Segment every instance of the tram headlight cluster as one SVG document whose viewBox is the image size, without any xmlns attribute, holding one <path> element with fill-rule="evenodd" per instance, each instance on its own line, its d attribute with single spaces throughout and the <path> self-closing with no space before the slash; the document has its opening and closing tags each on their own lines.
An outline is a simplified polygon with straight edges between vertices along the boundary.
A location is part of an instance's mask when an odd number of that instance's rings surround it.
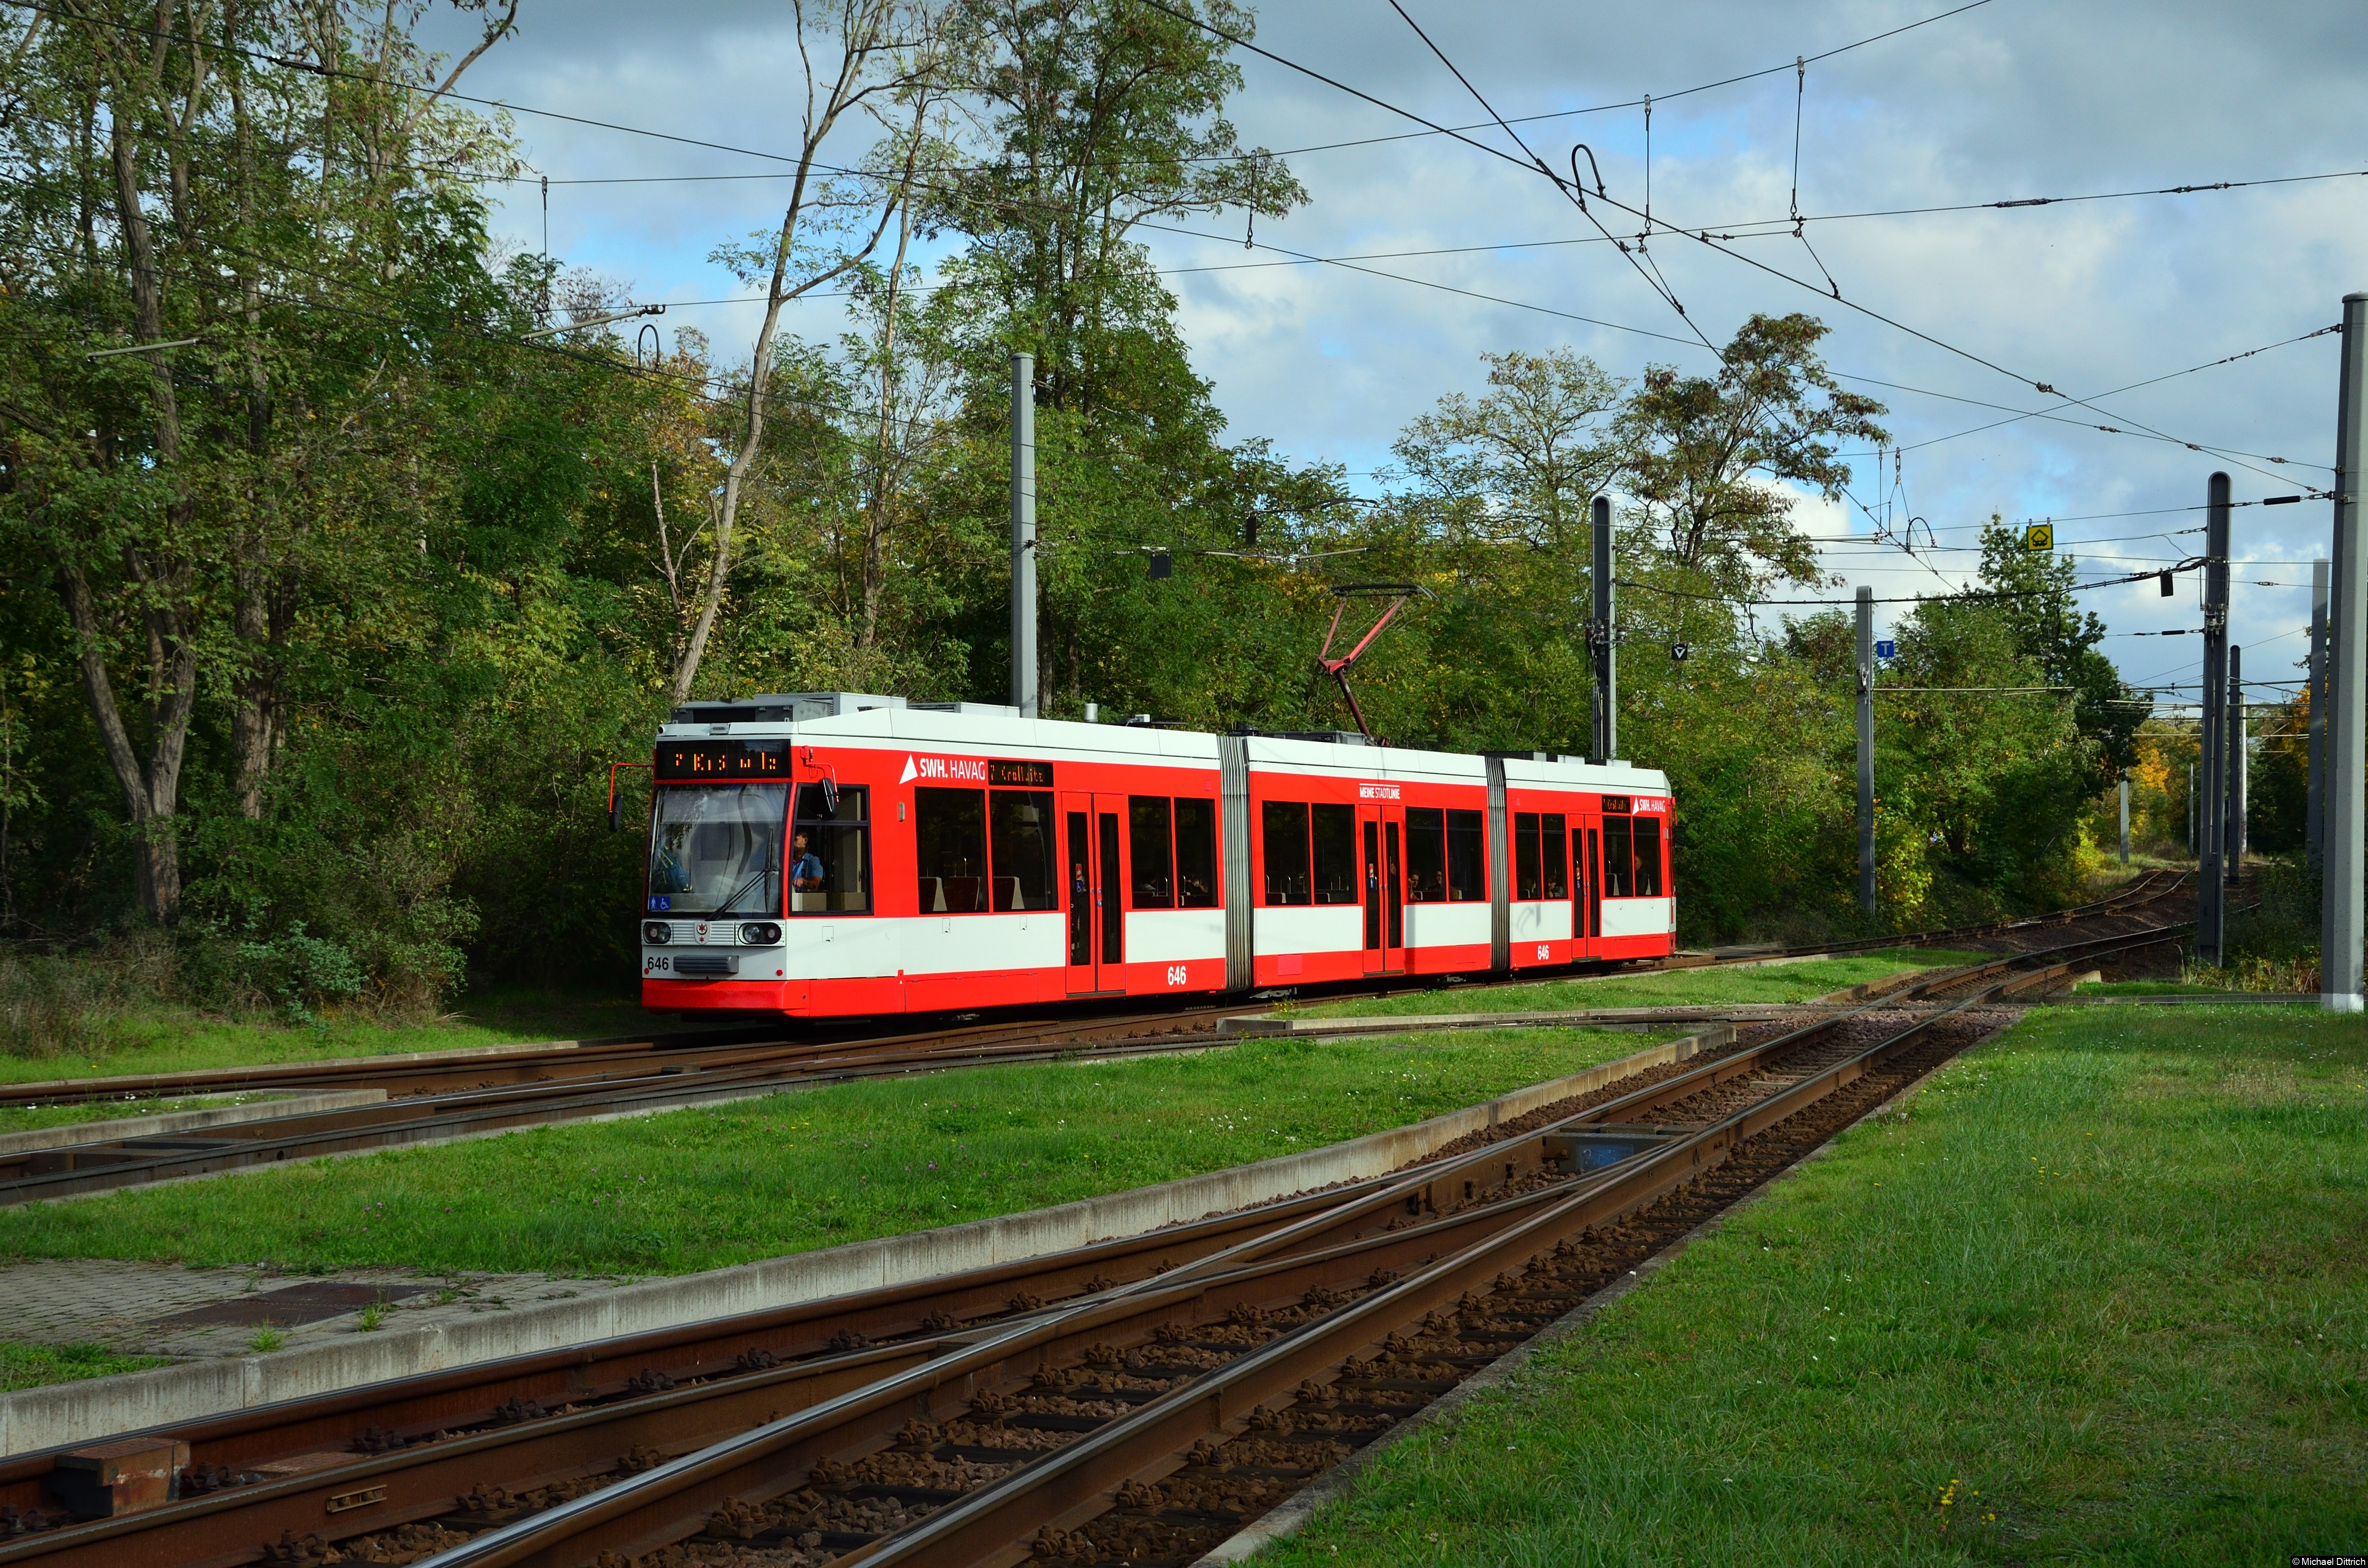
<svg viewBox="0 0 2368 1568">
<path fill-rule="evenodd" d="M 738 928 L 740 945 L 757 947 L 776 945 L 781 942 L 784 929 L 779 923 L 763 922 L 745 924 Z"/>
<path fill-rule="evenodd" d="M 648 921 L 643 924 L 643 934 L 644 941 L 652 945 L 666 945 L 671 941 L 671 923 L 661 921 Z"/>
</svg>

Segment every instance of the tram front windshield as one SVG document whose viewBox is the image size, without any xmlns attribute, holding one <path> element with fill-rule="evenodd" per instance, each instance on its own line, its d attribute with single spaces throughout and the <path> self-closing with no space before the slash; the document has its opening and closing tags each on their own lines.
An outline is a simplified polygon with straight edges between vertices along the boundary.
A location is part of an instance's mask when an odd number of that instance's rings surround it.
<svg viewBox="0 0 2368 1568">
<path fill-rule="evenodd" d="M 787 785 L 777 782 L 704 785 L 666 785 L 658 790 L 651 840 L 646 906 L 650 912 L 703 915 L 779 915 L 782 905 L 782 864 Z"/>
</svg>

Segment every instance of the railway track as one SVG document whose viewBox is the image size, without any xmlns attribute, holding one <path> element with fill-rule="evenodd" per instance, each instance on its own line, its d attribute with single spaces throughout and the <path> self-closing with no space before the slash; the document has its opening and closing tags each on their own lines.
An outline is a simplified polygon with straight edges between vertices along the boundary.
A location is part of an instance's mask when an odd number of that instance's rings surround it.
<svg viewBox="0 0 2368 1568">
<path fill-rule="evenodd" d="M 2099 916 L 2128 912 L 2171 897 L 2192 882 L 2193 872 L 2159 869 L 2146 872 L 2102 898 L 2043 915 L 1896 936 L 1765 949 L 1732 949 L 1737 961 L 1753 956 L 1815 956 L 1909 947 L 1926 947 L 2054 929 Z"/>
<path fill-rule="evenodd" d="M 717 1041 L 711 1036 L 541 1048 L 484 1056 L 303 1064 L 106 1079 L 85 1085 L 0 1085 L 0 1105 L 85 1097 L 313 1088 L 383 1088 L 390 1097 L 381 1103 L 212 1127 L 201 1131 L 107 1139 L 0 1156 L 0 1207 L 199 1176 L 287 1161 L 495 1133 L 522 1127 L 684 1107 L 776 1090 L 914 1071 L 1045 1060 L 1076 1053 L 1112 1056 L 1203 1049 L 1224 1041 L 1213 1031 L 1224 1017 L 1262 1010 L 1264 1003 L 1244 1000 L 1060 1019 L 1008 1019 L 881 1037 Z M 2138 910 L 2175 894 L 2184 874 L 2154 871 L 2108 897 L 2053 915 L 1918 935 L 1926 944 L 2021 932 Z M 1652 967 L 1694 967 L 1703 961 L 1684 957 Z"/>
<path fill-rule="evenodd" d="M 2081 940 L 1909 981 L 1851 1011 L 1607 1085 L 1391 1176 L 993 1270 L 367 1388 L 125 1438 L 124 1454 L 187 1451 L 184 1498 L 142 1512 L 72 1525 L 55 1513 L 59 1453 L 0 1462 L 0 1567 L 432 1562 L 438 1568 L 599 1564 L 1186 1563 L 1983 1034 L 1983 1004 L 2047 992 L 2100 960 L 2179 937 L 2173 927 Z"/>
<path fill-rule="evenodd" d="M 1117 1038 L 1179 1019 L 1250 1010 L 1261 1004 L 1243 1001 L 1151 1010 L 1095 1011 L 1084 1005 L 1057 1017 L 1004 1018 L 882 1034 L 873 1028 L 826 1024 L 810 1026 L 798 1040 L 785 1039 L 772 1024 L 531 1046 L 93 1078 L 0 1085 L 0 1107 L 111 1099 L 327 1089 L 381 1088 L 392 1097 L 512 1084 L 606 1079 L 646 1070 L 649 1059 L 700 1066 L 779 1060 L 858 1044 L 887 1048 L 936 1043 L 954 1051 L 1057 1034 L 1078 1040 Z M 1624 973 L 1971 940 L 2044 928 L 2146 905 L 2173 894 L 2190 874 L 2165 870 L 2148 873 L 2104 898 L 2041 916 L 1839 943 L 1734 951 L 1725 959 L 1697 953 L 1629 963 Z M 1324 994 L 1362 995 L 1410 989 L 1402 977 L 1381 985 L 1329 988 Z M 1530 983 L 1573 971 L 1526 971 L 1515 980 L 1475 983 Z"/>
</svg>

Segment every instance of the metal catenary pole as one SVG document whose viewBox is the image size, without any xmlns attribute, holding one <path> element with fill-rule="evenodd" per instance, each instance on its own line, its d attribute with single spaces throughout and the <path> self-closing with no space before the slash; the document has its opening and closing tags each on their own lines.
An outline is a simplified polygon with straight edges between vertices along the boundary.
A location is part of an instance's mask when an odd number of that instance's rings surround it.
<svg viewBox="0 0 2368 1568">
<path fill-rule="evenodd" d="M 2200 857 L 2197 949 L 2200 961 L 2216 967 L 2224 961 L 2225 864 L 2223 829 L 2227 790 L 2225 710 L 2226 666 L 2230 479 L 2226 472 L 2214 472 L 2208 483 L 2203 620 L 2203 724 L 2200 758 L 2202 779 L 2196 819 Z"/>
<path fill-rule="evenodd" d="M 1592 561 L 1593 614 L 1590 627 L 1594 672 L 1593 753 L 1598 762 L 1609 762 L 1617 756 L 1617 723 L 1616 634 L 1614 616 L 1611 502 L 1599 494 L 1592 506 Z"/>
<path fill-rule="evenodd" d="M 1038 692 L 1036 555 L 1037 551 L 1033 368 L 1033 355 L 1017 352 L 1010 357 L 1011 517 L 1010 700 L 1023 717 L 1037 717 L 1039 710 Z"/>
<path fill-rule="evenodd" d="M 2120 864 L 2125 867 L 2129 864 L 2130 851 L 2130 781 L 2125 774 L 2118 781 L 2119 809 Z"/>
<path fill-rule="evenodd" d="M 1859 586 L 1855 594 L 1857 691 L 1857 817 L 1859 857 L 1859 897 L 1862 911 L 1869 917 L 1875 915 L 1877 903 L 1875 845 L 1873 744 L 1872 692 L 1874 676 L 1873 642 L 1873 589 L 1870 586 Z"/>
<path fill-rule="evenodd" d="M 2196 835 L 2197 809 L 2197 767 L 2192 763 L 2187 766 L 2187 832 L 2188 846 L 2192 854 L 2200 854 Z"/>
<path fill-rule="evenodd" d="M 2233 887 L 2240 881 L 2246 843 L 2247 727 L 2241 673 L 2241 647 L 2231 646 L 2228 652 L 2227 690 L 2224 716 L 2227 743 L 2226 817 L 2222 835 L 2226 881 Z"/>
<path fill-rule="evenodd" d="M 2360 506 L 2363 463 L 2368 465 L 2368 293 L 2354 292 L 2343 300 L 2333 530 L 2333 656 L 2329 663 L 2329 750 L 2324 818 L 2321 1003 L 2328 1010 L 2355 1012 L 2362 1009 L 2362 831 L 2364 745 L 2363 696 L 2368 696 L 2368 554 L 2363 554 Z"/>
<path fill-rule="evenodd" d="M 2313 562 L 2311 642 L 2307 676 L 2307 766 L 2305 826 L 2305 849 L 2311 865 L 2319 865 L 2323 847 L 2325 778 L 2327 631 L 2331 563 L 2324 559 Z"/>
</svg>

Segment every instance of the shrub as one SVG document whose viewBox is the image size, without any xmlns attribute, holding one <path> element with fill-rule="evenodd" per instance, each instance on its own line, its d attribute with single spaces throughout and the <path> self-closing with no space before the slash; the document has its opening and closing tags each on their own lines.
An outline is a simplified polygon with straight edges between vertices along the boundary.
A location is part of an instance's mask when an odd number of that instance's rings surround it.
<svg viewBox="0 0 2368 1568">
<path fill-rule="evenodd" d="M 277 940 L 239 944 L 237 953 L 250 983 L 275 999 L 282 1015 L 291 1024 L 317 1023 L 316 1006 L 349 999 L 360 994 L 368 975 L 349 949 L 335 942 L 307 935 L 302 922 L 294 922 Z"/>
</svg>

